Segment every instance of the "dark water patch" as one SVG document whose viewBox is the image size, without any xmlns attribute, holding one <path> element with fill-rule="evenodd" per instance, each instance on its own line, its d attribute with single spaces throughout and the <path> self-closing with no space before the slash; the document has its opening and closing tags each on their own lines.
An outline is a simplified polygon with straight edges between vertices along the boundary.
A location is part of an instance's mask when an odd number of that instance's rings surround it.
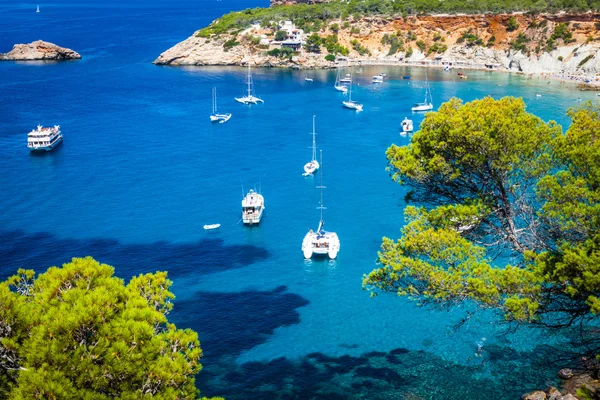
<svg viewBox="0 0 600 400">
<path fill-rule="evenodd" d="M 308 300 L 296 294 L 287 292 L 286 287 L 282 286 L 269 291 L 250 291 L 226 293 L 218 292 L 199 292 L 182 301 L 175 300 L 174 309 L 170 317 L 171 321 L 182 327 L 190 328 L 198 332 L 206 358 L 205 363 L 215 362 L 214 357 L 235 356 L 266 341 L 277 328 L 300 323 L 300 316 L 297 309 L 309 304 Z"/>
<path fill-rule="evenodd" d="M 369 352 L 358 357 L 348 356 L 334 357 L 319 353 L 312 353 L 300 359 L 294 360 L 280 358 L 267 362 L 250 362 L 237 367 L 234 362 L 220 367 L 232 370 L 224 378 L 201 373 L 198 382 L 204 395 L 222 395 L 229 400 L 256 399 L 382 399 L 461 400 L 514 399 L 534 388 L 540 388 L 557 383 L 547 380 L 547 376 L 553 376 L 556 367 L 542 363 L 547 354 L 543 347 L 529 353 L 519 353 L 516 359 L 496 358 L 485 363 L 480 361 L 464 364 L 447 361 L 432 353 L 421 351 L 409 351 L 405 349 L 395 349 L 387 353 Z M 510 348 L 498 346 L 493 352 L 505 351 L 512 355 Z"/>
<path fill-rule="evenodd" d="M 360 347 L 360 345 L 358 344 L 345 344 L 343 343 L 338 345 L 339 347 L 349 349 L 355 349 Z"/>
<path fill-rule="evenodd" d="M 167 270 L 171 279 L 189 275 L 204 275 L 244 267 L 269 258 L 267 249 L 246 245 L 225 245 L 221 239 L 205 239 L 192 243 L 172 243 L 163 241 L 143 244 L 125 244 L 113 239 L 63 239 L 48 233 L 26 233 L 22 231 L 0 231 L 0 280 L 15 273 L 17 269 L 23 267 L 41 272 L 52 266 L 59 266 L 70 261 L 74 257 L 92 256 L 100 262 L 114 266 L 116 275 L 128 279 L 134 275 L 162 270 Z"/>
</svg>

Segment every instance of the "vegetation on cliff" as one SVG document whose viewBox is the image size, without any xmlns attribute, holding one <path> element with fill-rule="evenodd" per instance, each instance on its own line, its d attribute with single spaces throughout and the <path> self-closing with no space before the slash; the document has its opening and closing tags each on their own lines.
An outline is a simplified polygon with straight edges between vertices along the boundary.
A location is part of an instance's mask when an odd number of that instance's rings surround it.
<svg viewBox="0 0 600 400">
<path fill-rule="evenodd" d="M 122 279 L 113 276 L 114 268 L 89 258 L 76 258 L 61 268 L 53 267 L 38 276 L 32 270 L 19 270 L 15 276 L 0 284 L 0 397 L 10 399 L 130 399 L 146 397 L 161 399 L 193 399 L 199 397 L 193 378 L 202 367 L 199 361 L 202 353 L 196 332 L 188 329 L 181 330 L 167 320 L 174 296 L 169 290 L 171 284 L 165 272 L 136 276 L 126 286 Z"/>
<path fill-rule="evenodd" d="M 245 29 L 255 22 L 265 26 L 275 21 L 291 20 L 307 31 L 318 31 L 323 23 L 335 19 L 345 20 L 351 16 L 357 18 L 376 15 L 385 16 L 401 16 L 440 13 L 468 13 L 472 14 L 491 13 L 500 13 L 517 11 L 546 12 L 600 10 L 600 0 L 481 0 L 466 2 L 462 0 L 447 0 L 443 1 L 431 0 L 351 0 L 349 1 L 335 1 L 317 4 L 299 4 L 274 6 L 269 8 L 257 8 L 228 13 L 212 23 L 209 27 L 200 30 L 199 35 L 203 37 L 230 32 L 237 29 Z M 513 30 L 519 25 L 513 20 L 508 27 Z"/>
<path fill-rule="evenodd" d="M 581 342 L 593 356 L 600 351 L 598 337 L 585 327 L 595 323 L 600 312 L 600 143 L 596 135 L 600 130 L 600 106 L 587 103 L 568 112 L 573 122 L 564 135 L 557 123 L 544 121 L 526 111 L 524 101 L 514 98 L 485 98 L 464 104 L 456 98 L 442 105 L 438 111 L 427 114 L 419 130 L 407 146 L 392 145 L 386 152 L 394 181 L 411 188 L 406 201 L 418 201 L 422 207 L 408 206 L 405 211 L 407 223 L 398 242 L 385 237 L 378 258 L 382 266 L 364 277 L 363 285 L 375 293 L 382 291 L 407 296 L 423 304 L 433 303 L 443 306 L 452 306 L 471 300 L 482 307 L 500 310 L 508 321 L 527 322 L 558 328 L 581 327 Z"/>
</svg>

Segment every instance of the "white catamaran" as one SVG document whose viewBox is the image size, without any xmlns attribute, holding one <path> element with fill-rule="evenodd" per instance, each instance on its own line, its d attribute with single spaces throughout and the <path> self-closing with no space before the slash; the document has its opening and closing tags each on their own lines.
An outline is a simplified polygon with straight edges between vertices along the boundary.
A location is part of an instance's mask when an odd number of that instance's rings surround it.
<svg viewBox="0 0 600 400">
<path fill-rule="evenodd" d="M 349 96 L 347 101 L 343 101 L 342 103 L 345 108 L 351 109 L 357 111 L 357 112 L 362 111 L 363 107 L 363 105 L 355 101 L 353 101 L 351 97 L 352 93 L 352 85 L 350 85 Z"/>
<path fill-rule="evenodd" d="M 313 138 L 312 145 L 312 160 L 305 164 L 303 176 L 307 176 L 312 175 L 319 169 L 320 165 L 316 158 L 316 141 L 315 136 L 316 138 L 315 125 L 315 116 L 313 116 L 313 130 L 312 134 Z"/>
<path fill-rule="evenodd" d="M 428 82 L 427 75 L 426 74 L 425 89 L 425 95 L 424 102 L 420 103 L 417 103 L 413 105 L 412 110 L 414 112 L 425 111 L 429 111 L 433 109 L 432 99 L 430 90 Z"/>
<path fill-rule="evenodd" d="M 212 113 L 210 117 L 211 122 L 215 122 L 224 123 L 228 121 L 231 117 L 232 113 L 218 113 L 217 108 L 216 92 L 216 88 L 213 88 L 212 107 Z"/>
<path fill-rule="evenodd" d="M 320 205 L 318 208 L 320 211 L 320 220 L 319 225 L 316 231 L 310 230 L 305 236 L 302 243 L 302 251 L 305 259 L 309 259 L 314 255 L 324 255 L 332 259 L 336 258 L 340 248 L 340 240 L 335 232 L 328 232 L 324 230 L 323 210 L 326 209 L 323 205 L 323 191 L 324 187 L 322 181 L 322 149 L 320 152 L 321 164 L 320 177 L 321 181 L 318 187 L 321 191 L 320 196 Z"/>
<path fill-rule="evenodd" d="M 251 67 L 249 62 L 248 65 L 248 72 L 246 81 L 247 87 L 247 93 L 244 97 L 235 98 L 235 100 L 243 104 L 247 104 L 247 105 L 251 104 L 264 103 L 264 101 L 258 97 L 257 98 L 254 94 L 253 81 L 251 71 Z"/>
</svg>

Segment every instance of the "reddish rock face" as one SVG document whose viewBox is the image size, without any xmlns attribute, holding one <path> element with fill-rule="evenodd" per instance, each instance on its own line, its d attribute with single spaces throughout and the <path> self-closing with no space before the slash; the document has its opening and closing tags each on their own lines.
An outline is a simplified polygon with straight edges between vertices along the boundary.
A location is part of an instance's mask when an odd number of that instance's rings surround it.
<svg viewBox="0 0 600 400">
<path fill-rule="evenodd" d="M 6 53 L 0 53 L 0 60 L 11 61 L 47 60 L 61 60 L 80 59 L 81 55 L 73 50 L 61 47 L 51 43 L 40 40 L 27 44 L 16 44 L 10 52 Z"/>
</svg>

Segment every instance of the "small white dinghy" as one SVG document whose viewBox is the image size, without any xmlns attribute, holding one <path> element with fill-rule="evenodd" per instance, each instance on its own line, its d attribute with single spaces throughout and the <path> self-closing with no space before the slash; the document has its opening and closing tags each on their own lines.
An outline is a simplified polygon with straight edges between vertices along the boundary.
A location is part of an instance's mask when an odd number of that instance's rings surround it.
<svg viewBox="0 0 600 400">
<path fill-rule="evenodd" d="M 203 228 L 206 230 L 213 230 L 218 228 L 222 225 L 220 224 L 208 224 L 203 226 Z"/>
</svg>

